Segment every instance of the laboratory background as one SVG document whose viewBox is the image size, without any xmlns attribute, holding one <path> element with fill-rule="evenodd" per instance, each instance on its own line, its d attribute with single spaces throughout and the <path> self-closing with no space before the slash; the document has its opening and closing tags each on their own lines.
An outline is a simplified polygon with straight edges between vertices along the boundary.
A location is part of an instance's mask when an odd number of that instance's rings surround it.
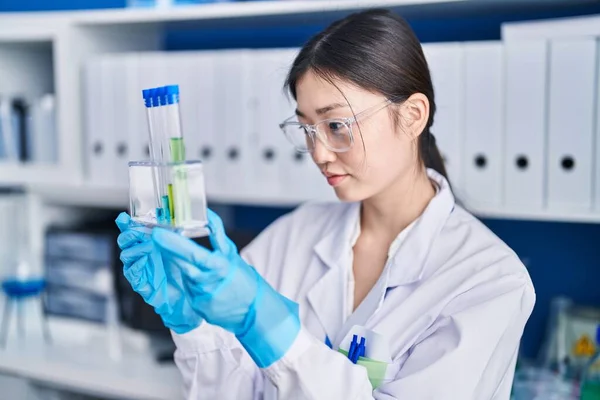
<svg viewBox="0 0 600 400">
<path fill-rule="evenodd" d="M 580 399 L 584 379 L 590 388 L 600 383 L 592 372 L 600 346 L 597 331 L 600 313 L 600 2 L 588 0 L 388 0 L 234 1 L 152 0 L 0 0 L 0 325 L 0 399 L 179 399 L 182 383 L 173 361 L 173 342 L 157 315 L 124 280 L 116 242 L 116 215 L 129 209 L 138 195 L 130 162 L 147 160 L 150 155 L 148 118 L 141 90 L 177 84 L 186 158 L 202 161 L 203 169 L 195 182 L 210 207 L 223 218 L 228 234 L 241 249 L 275 219 L 306 201 L 338 201 L 308 155 L 295 152 L 277 125 L 293 114 L 295 106 L 282 90 L 283 79 L 298 49 L 311 36 L 347 13 L 372 7 L 388 7 L 406 18 L 421 41 L 432 75 L 438 109 L 432 131 L 442 152 L 457 201 L 512 247 L 529 270 L 538 299 L 522 338 L 512 399 Z"/>
</svg>

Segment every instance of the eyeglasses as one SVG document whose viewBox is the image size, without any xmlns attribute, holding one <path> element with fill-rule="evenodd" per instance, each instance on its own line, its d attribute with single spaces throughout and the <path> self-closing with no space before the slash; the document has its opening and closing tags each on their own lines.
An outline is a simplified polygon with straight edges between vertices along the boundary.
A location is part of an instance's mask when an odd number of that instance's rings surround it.
<svg viewBox="0 0 600 400">
<path fill-rule="evenodd" d="M 344 152 L 349 150 L 353 145 L 354 141 L 352 129 L 352 125 L 360 119 L 363 119 L 374 114 L 393 103 L 387 98 L 386 100 L 362 111 L 353 117 L 347 118 L 336 118 L 323 120 L 313 125 L 300 123 L 297 119 L 297 116 L 293 116 L 287 119 L 279 125 L 285 135 L 299 153 L 312 152 L 315 147 L 315 142 L 318 138 L 328 150 L 335 152 Z"/>
</svg>

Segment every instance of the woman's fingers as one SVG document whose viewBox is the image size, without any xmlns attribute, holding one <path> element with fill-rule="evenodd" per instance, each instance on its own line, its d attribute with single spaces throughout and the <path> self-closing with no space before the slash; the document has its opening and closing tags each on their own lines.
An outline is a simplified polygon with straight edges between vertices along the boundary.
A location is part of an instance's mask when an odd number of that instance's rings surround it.
<svg viewBox="0 0 600 400">
<path fill-rule="evenodd" d="M 129 227 L 131 222 L 131 218 L 130 217 L 127 213 L 123 212 L 121 212 L 116 219 L 115 222 L 120 231 L 122 232 L 126 231 Z"/>
<path fill-rule="evenodd" d="M 141 257 L 145 257 L 151 253 L 153 249 L 153 243 L 149 240 L 132 246 L 127 248 L 122 251 L 120 255 L 120 259 L 124 265 L 130 265 L 138 261 Z"/>
<path fill-rule="evenodd" d="M 152 288 L 148 281 L 148 277 L 146 271 L 146 265 L 148 261 L 147 256 L 143 256 L 135 262 L 131 264 L 125 266 L 123 270 L 125 278 L 127 279 L 131 286 L 133 290 L 137 292 L 146 300 L 152 295 Z"/>
<path fill-rule="evenodd" d="M 152 240 L 157 247 L 164 253 L 171 257 L 178 259 L 186 263 L 194 265 L 198 268 L 207 267 L 212 255 L 211 251 L 178 234 L 165 229 L 155 228 L 152 234 Z"/>
<path fill-rule="evenodd" d="M 119 248 L 123 250 L 128 248 L 135 244 L 141 243 L 141 242 L 149 240 L 149 236 L 145 233 L 141 231 L 133 229 L 128 229 L 118 235 L 117 242 Z"/>
<path fill-rule="evenodd" d="M 210 209 L 207 210 L 208 224 L 210 232 L 209 239 L 214 249 L 226 254 L 233 250 L 234 244 L 230 241 L 225 232 L 224 226 L 222 221 L 220 217 L 215 212 Z"/>
<path fill-rule="evenodd" d="M 168 266 L 165 273 L 172 275 L 176 273 L 181 275 L 181 278 L 188 287 L 195 287 L 195 291 L 202 292 L 208 290 L 212 287 L 216 287 L 229 271 L 229 260 L 221 253 L 217 251 L 212 252 L 207 249 L 176 233 L 161 229 L 155 229 L 153 233 L 153 240 L 156 246 L 162 253 Z M 175 267 L 177 271 L 171 271 Z M 172 258 L 168 262 L 167 258 Z"/>
</svg>

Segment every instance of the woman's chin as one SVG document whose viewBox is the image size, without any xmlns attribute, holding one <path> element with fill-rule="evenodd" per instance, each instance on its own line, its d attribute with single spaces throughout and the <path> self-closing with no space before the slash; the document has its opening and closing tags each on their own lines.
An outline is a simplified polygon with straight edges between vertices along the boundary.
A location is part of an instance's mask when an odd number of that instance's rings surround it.
<svg viewBox="0 0 600 400">
<path fill-rule="evenodd" d="M 364 200 L 365 196 L 360 191 L 352 190 L 349 188 L 343 188 L 339 187 L 334 189 L 336 196 L 340 201 L 345 202 L 356 202 Z"/>
</svg>

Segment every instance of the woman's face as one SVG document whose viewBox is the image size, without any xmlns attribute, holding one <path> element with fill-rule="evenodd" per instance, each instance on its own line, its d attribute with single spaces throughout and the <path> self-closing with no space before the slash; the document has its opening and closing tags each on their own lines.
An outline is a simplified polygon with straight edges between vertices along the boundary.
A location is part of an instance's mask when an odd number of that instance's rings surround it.
<svg viewBox="0 0 600 400">
<path fill-rule="evenodd" d="M 309 71 L 296 84 L 296 95 L 298 115 L 300 123 L 315 124 L 325 119 L 336 118 L 350 118 L 364 110 L 373 108 L 374 112 L 367 112 L 365 117 L 359 116 L 358 121 L 351 125 L 352 133 L 354 137 L 354 144 L 347 152 L 335 152 L 327 149 L 319 139 L 315 141 L 312 157 L 327 181 L 334 189 L 338 198 L 343 201 L 360 201 L 376 196 L 390 188 L 408 180 L 404 178 L 415 177 L 415 169 L 419 164 L 417 145 L 418 134 L 410 134 L 419 124 L 414 124 L 414 118 L 419 117 L 411 107 L 407 107 L 408 101 L 401 105 L 393 104 L 383 108 L 385 97 L 379 94 L 375 94 L 343 81 L 335 81 L 335 85 Z M 394 113 L 399 114 L 394 119 Z"/>
</svg>

